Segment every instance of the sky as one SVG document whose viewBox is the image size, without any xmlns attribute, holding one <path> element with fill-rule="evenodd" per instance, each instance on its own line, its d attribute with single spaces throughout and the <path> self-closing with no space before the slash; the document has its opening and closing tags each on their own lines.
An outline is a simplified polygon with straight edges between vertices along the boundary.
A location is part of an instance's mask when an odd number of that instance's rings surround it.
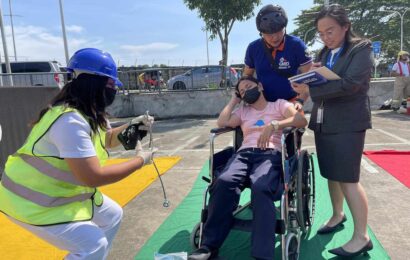
<svg viewBox="0 0 410 260">
<path fill-rule="evenodd" d="M 69 55 L 82 48 L 91 47 L 99 48 L 109 52 L 119 66 L 165 64 L 171 66 L 198 66 L 207 64 L 206 35 L 202 29 L 204 25 L 196 10 L 190 11 L 181 0 L 62 0 Z M 59 0 L 0 0 L 5 28 L 8 53 L 11 61 L 14 57 L 10 16 L 10 1 L 12 9 L 17 60 L 57 60 L 64 66 L 66 65 L 59 5 Z M 287 29 L 290 33 L 294 28 L 293 19 L 300 14 L 302 9 L 310 8 L 313 4 L 313 0 L 289 0 L 269 1 L 263 0 L 261 5 L 257 6 L 254 11 L 254 16 L 247 21 L 235 23 L 229 37 L 228 64 L 243 63 L 246 48 L 249 43 L 259 37 L 255 23 L 255 16 L 262 6 L 268 4 L 280 4 L 287 12 L 289 20 Z M 217 37 L 212 41 L 208 41 L 209 57 L 209 64 L 217 64 L 222 57 L 220 41 Z M 2 60 L 4 60 L 3 45 L 0 50 Z"/>
</svg>

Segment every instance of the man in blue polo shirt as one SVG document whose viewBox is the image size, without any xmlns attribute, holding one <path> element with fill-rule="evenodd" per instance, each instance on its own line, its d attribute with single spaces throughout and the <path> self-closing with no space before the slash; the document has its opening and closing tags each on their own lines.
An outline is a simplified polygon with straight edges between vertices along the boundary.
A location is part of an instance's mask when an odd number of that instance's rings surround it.
<svg viewBox="0 0 410 260">
<path fill-rule="evenodd" d="M 312 64 L 312 60 L 303 41 L 297 37 L 286 34 L 286 28 L 288 20 L 286 13 L 282 7 L 270 4 L 263 7 L 259 12 L 256 18 L 256 23 L 258 31 L 260 32 L 261 38 L 250 43 L 246 51 L 244 75 L 252 76 L 256 70 L 257 77 L 264 87 L 264 92 L 267 100 L 271 102 L 281 99 L 297 102 L 302 105 L 306 97 L 300 97 L 293 91 L 289 82 L 288 78 L 297 74 L 309 71 Z"/>
</svg>

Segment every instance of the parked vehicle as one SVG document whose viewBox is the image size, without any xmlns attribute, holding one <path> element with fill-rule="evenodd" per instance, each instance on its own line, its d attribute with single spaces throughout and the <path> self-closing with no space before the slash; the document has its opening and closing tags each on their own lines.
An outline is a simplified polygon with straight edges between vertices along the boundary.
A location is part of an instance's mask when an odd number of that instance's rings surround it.
<svg viewBox="0 0 410 260">
<path fill-rule="evenodd" d="M 64 86 L 64 77 L 62 72 L 60 69 L 60 64 L 56 61 L 18 61 L 16 62 L 10 62 L 11 71 L 12 73 L 11 75 L 6 73 L 6 67 L 4 63 L 2 63 L 1 70 L 2 75 L 0 83 L 4 86 L 10 85 L 10 77 L 12 76 L 14 86 L 53 86 L 61 88 Z"/>
<path fill-rule="evenodd" d="M 231 87 L 235 85 L 238 80 L 238 75 L 235 69 L 230 67 L 226 67 L 225 71 L 226 75 L 226 85 L 222 80 L 222 66 L 203 66 L 199 67 L 196 67 L 180 75 L 177 75 L 169 79 L 167 83 L 169 90 L 183 90 L 188 89 L 211 88 L 215 88 L 228 86 Z"/>
<path fill-rule="evenodd" d="M 153 90 L 157 90 L 165 88 L 165 83 L 162 76 L 162 71 L 156 68 L 151 68 L 149 69 L 145 69 L 139 74 L 138 75 L 138 83 L 139 89 Z"/>
<path fill-rule="evenodd" d="M 72 80 L 72 73 L 67 70 L 67 67 L 59 67 L 60 71 L 63 75 L 64 81 L 64 83 L 66 83 Z"/>
</svg>

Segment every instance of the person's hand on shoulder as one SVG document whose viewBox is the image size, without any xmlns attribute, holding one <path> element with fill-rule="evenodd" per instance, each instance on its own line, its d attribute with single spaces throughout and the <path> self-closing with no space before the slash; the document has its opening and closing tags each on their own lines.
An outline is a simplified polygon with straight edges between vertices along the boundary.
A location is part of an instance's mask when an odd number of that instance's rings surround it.
<svg viewBox="0 0 410 260">
<path fill-rule="evenodd" d="M 297 100 L 293 103 L 293 104 L 296 110 L 299 111 L 302 109 L 303 109 L 303 104 Z"/>
</svg>

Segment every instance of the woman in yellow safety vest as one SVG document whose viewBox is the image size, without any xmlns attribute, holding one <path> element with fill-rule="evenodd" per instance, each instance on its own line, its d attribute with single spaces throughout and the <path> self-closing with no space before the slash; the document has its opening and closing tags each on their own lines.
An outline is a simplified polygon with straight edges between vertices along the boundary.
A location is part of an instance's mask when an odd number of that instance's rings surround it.
<svg viewBox="0 0 410 260">
<path fill-rule="evenodd" d="M 136 149 L 137 155 L 127 162 L 108 166 L 103 166 L 108 156 L 106 149 L 118 145 L 117 135 L 129 125 L 111 128 L 104 109 L 113 102 L 117 91 L 116 86 L 122 85 L 117 76 L 117 68 L 110 54 L 97 49 L 87 48 L 77 51 L 69 61 L 68 70 L 72 72 L 73 77 L 52 101 L 50 106 L 41 111 L 38 119 L 23 146 L 14 154 L 8 158 L 0 185 L 0 211 L 7 215 L 10 220 L 59 248 L 70 252 L 65 259 L 106 259 L 122 218 L 122 209 L 118 204 L 98 191 L 97 187 L 119 181 L 152 160 L 152 152 L 142 151 L 140 143 Z M 152 124 L 153 117 L 139 116 L 131 121 L 131 123 L 143 122 L 146 126 Z"/>
</svg>

